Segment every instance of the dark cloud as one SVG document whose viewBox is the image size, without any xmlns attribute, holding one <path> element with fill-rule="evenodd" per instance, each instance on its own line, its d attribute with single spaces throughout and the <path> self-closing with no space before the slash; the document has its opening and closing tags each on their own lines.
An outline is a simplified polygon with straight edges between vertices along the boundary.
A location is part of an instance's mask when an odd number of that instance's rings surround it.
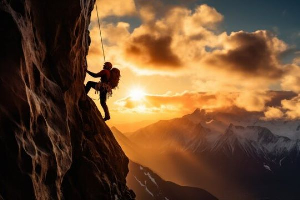
<svg viewBox="0 0 300 200">
<path fill-rule="evenodd" d="M 265 31 L 258 31 L 253 33 L 241 32 L 234 33 L 226 40 L 224 46 L 229 46 L 226 50 L 220 51 L 215 51 L 205 59 L 205 63 L 209 64 L 210 66 L 215 67 L 221 70 L 224 69 L 233 73 L 238 73 L 249 76 L 253 77 L 257 77 L 271 79 L 275 79 L 280 78 L 283 74 L 283 70 L 279 66 L 278 56 L 279 54 L 279 49 L 277 49 L 281 41 L 273 39 L 275 38 L 269 34 Z"/>
<path fill-rule="evenodd" d="M 181 63 L 179 57 L 172 52 L 171 45 L 172 37 L 168 36 L 156 37 L 149 34 L 145 34 L 140 36 L 134 37 L 131 41 L 127 46 L 125 52 L 128 57 L 132 60 L 140 65 L 140 67 L 156 68 L 169 67 L 176 68 L 180 67 Z"/>
<path fill-rule="evenodd" d="M 266 106 L 269 106 L 276 107 L 281 105 L 281 101 L 284 100 L 290 100 L 295 97 L 297 96 L 297 94 L 291 91 L 271 91 L 267 93 L 269 94 L 268 95 L 272 97 L 270 101 L 266 103 Z"/>
<path fill-rule="evenodd" d="M 193 41 L 193 40 L 200 41 L 198 40 L 203 40 L 207 37 L 202 33 L 199 33 L 189 36 L 189 39 Z"/>
</svg>

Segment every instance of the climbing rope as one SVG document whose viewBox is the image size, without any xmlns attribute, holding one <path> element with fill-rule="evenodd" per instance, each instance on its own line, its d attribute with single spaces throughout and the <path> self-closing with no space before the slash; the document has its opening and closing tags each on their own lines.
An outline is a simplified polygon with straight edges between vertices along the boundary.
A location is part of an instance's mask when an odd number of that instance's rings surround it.
<svg viewBox="0 0 300 200">
<path fill-rule="evenodd" d="M 97 1 L 96 3 L 96 10 L 97 14 L 98 24 L 100 35 L 102 47 L 104 61 L 105 63 L 105 54 L 104 49 L 102 36 L 101 29 L 100 19 L 99 18 L 97 6 Z"/>
<path fill-rule="evenodd" d="M 96 1 L 96 9 L 98 22 L 98 26 L 100 34 L 102 49 L 104 61 L 105 63 L 105 53 L 104 49 L 102 36 L 101 27 L 99 16 L 98 12 L 97 3 Z M 100 92 L 99 94 L 99 98 L 98 99 L 90 98 L 94 100 L 99 100 L 100 98 Z M 95 94 L 99 93 L 97 92 L 99 91 L 95 91 Z"/>
</svg>

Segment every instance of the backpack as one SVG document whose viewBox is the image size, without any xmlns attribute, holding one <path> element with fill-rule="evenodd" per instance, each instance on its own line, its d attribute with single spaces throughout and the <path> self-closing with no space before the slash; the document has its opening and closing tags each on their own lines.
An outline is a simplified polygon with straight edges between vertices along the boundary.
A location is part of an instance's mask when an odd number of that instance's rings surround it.
<svg viewBox="0 0 300 200">
<path fill-rule="evenodd" d="M 110 70 L 110 74 L 109 85 L 110 85 L 112 89 L 114 89 L 118 86 L 121 74 L 120 76 L 120 70 L 117 68 L 113 68 Z"/>
</svg>

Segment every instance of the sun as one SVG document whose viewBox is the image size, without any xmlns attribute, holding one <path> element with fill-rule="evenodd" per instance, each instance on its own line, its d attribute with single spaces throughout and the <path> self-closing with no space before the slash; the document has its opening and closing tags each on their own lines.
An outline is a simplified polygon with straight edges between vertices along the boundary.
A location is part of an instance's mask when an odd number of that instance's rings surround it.
<svg viewBox="0 0 300 200">
<path fill-rule="evenodd" d="M 131 100 L 136 101 L 142 100 L 145 96 L 145 93 L 143 89 L 139 88 L 135 88 L 131 90 L 129 96 Z"/>
</svg>

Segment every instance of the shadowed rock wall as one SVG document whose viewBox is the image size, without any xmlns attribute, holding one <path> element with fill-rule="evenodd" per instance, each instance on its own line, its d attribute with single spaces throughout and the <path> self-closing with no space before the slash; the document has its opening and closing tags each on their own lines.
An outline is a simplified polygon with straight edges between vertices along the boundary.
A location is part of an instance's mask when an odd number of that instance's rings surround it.
<svg viewBox="0 0 300 200">
<path fill-rule="evenodd" d="M 64 0 L 0 0 L 0 134 L 0 199 L 134 199 L 133 191 L 128 190 L 125 179 L 128 172 L 128 160 L 103 120 L 101 115 L 93 101 L 85 95 L 83 82 L 85 77 L 86 59 L 90 39 L 88 29 L 91 11 L 94 5 L 94 0 Z"/>
</svg>

